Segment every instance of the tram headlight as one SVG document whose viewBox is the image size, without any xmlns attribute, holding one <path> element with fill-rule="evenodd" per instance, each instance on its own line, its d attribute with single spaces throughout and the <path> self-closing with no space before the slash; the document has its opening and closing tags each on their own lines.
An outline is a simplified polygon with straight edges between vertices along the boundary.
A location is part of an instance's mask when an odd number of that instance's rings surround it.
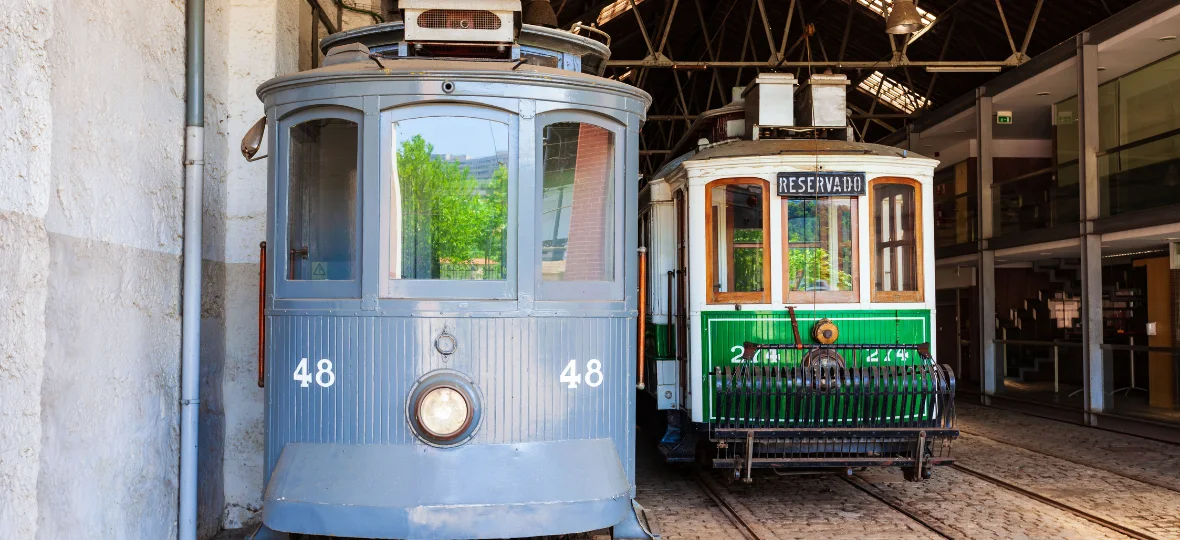
<svg viewBox="0 0 1180 540">
<path fill-rule="evenodd" d="M 470 406 L 465 396 L 459 390 L 446 386 L 438 386 L 423 393 L 419 401 L 417 409 L 417 417 L 420 425 L 429 435 L 444 440 L 452 438 L 459 434 L 470 424 L 471 418 Z"/>
<path fill-rule="evenodd" d="M 417 438 L 428 445 L 439 447 L 450 447 L 464 444 L 474 436 L 479 428 L 483 413 L 482 395 L 477 385 L 463 373 L 451 370 L 437 370 L 424 375 L 411 387 L 405 406 L 405 420 Z"/>
</svg>

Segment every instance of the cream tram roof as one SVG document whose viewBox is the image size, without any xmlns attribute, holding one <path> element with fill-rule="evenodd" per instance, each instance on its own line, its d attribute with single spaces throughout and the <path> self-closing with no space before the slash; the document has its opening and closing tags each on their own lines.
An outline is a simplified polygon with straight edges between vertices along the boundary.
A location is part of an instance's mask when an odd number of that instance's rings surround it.
<svg viewBox="0 0 1180 540">
<path fill-rule="evenodd" d="M 716 143 L 699 150 L 685 154 L 671 161 L 653 177 L 653 182 L 664 179 L 686 164 L 705 162 L 713 160 L 730 160 L 744 158 L 757 158 L 761 161 L 778 157 L 777 161 L 794 165 L 805 165 L 807 160 L 821 160 L 828 163 L 833 157 L 878 158 L 891 158 L 884 161 L 907 160 L 900 163 L 929 168 L 931 173 L 939 161 L 906 150 L 878 144 L 816 139 L 734 140 Z"/>
</svg>

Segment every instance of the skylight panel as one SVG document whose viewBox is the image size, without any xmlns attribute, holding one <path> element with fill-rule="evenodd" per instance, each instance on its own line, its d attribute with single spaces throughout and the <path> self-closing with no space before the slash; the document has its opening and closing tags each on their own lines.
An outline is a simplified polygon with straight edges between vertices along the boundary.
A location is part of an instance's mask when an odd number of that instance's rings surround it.
<svg viewBox="0 0 1180 540">
<path fill-rule="evenodd" d="M 864 93 L 877 98 L 891 107 L 909 114 L 927 106 L 927 100 L 903 85 L 885 76 L 880 71 L 875 71 L 858 85 L 858 90 Z"/>
<path fill-rule="evenodd" d="M 888 13 L 892 6 L 894 0 L 857 0 L 857 2 L 883 17 L 887 17 Z M 924 26 L 928 26 L 936 20 L 936 16 L 918 6 L 916 9 L 921 17 Z"/>
<path fill-rule="evenodd" d="M 631 9 L 632 5 L 631 0 L 618 0 L 605 7 L 601 11 L 597 19 L 597 25 L 600 26 Z M 642 0 L 633 0 L 636 6 L 644 1 Z"/>
</svg>

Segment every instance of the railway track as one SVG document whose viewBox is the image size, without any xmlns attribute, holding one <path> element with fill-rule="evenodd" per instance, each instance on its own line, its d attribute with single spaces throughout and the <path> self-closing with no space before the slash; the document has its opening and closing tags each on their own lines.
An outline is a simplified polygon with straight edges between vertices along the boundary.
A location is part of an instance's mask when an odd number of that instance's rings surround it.
<svg viewBox="0 0 1180 540">
<path fill-rule="evenodd" d="M 974 469 L 953 463 L 950 467 L 957 471 L 976 478 L 1005 490 L 1076 516 L 1120 535 L 1141 540 L 1161 540 L 1157 536 L 1132 528 L 1066 503 L 1043 495 Z M 722 513 L 744 539 L 751 540 L 768 540 L 774 536 L 763 529 L 760 525 L 749 520 L 731 503 L 725 489 L 704 473 L 698 472 L 696 476 L 697 484 L 706 495 L 715 502 Z M 905 504 L 881 492 L 870 483 L 859 478 L 840 475 L 840 479 L 904 516 L 921 527 L 942 538 L 953 539 L 966 537 L 959 532 L 949 529 L 941 523 L 926 516 Z"/>
<path fill-rule="evenodd" d="M 750 523 L 731 505 L 722 489 L 717 486 L 715 482 L 703 473 L 698 473 L 696 478 L 699 486 L 718 506 L 721 511 L 742 536 L 748 540 L 766 540 L 774 536 L 762 531 L 759 525 Z M 854 480 L 846 476 L 838 476 L 857 489 L 867 494 L 905 516 L 922 527 L 942 538 L 950 539 L 955 537 L 946 532 L 940 526 L 933 524 L 926 518 L 917 514 L 906 506 L 874 492 L 860 481 Z"/>
<path fill-rule="evenodd" d="M 1023 488 L 982 472 L 955 463 L 951 465 L 953 469 L 987 482 L 1004 489 L 1072 514 L 1098 525 L 1128 537 L 1145 540 L 1157 540 L 1158 537 L 1139 531 L 1065 503 Z"/>
<path fill-rule="evenodd" d="M 1018 448 L 1041 455 L 1099 470 L 1121 477 L 1147 484 L 1174 492 L 1180 492 L 1176 487 L 1147 476 L 1118 471 L 1113 468 L 1067 456 L 1038 449 L 1006 440 L 967 431 L 959 430 L 964 434 L 985 439 L 1001 444 Z"/>
<path fill-rule="evenodd" d="M 760 535 L 758 530 L 739 515 L 713 480 L 709 478 L 705 472 L 697 471 L 696 475 L 697 485 L 717 504 L 721 511 L 746 540 L 767 540 L 767 535 Z"/>
<path fill-rule="evenodd" d="M 909 507 L 882 494 L 870 488 L 868 483 L 863 480 L 853 478 L 849 476 L 840 475 L 840 478 L 857 489 L 863 492 L 909 518 L 931 532 L 943 538 L 950 539 L 956 538 L 955 536 L 941 527 L 932 523 L 926 518 L 918 514 Z"/>
</svg>

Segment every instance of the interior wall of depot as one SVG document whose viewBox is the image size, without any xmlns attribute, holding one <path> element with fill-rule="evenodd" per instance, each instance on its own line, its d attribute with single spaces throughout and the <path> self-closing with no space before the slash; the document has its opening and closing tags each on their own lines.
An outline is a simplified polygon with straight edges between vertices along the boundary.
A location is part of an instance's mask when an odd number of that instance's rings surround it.
<svg viewBox="0 0 1180 540">
<path fill-rule="evenodd" d="M 0 13 L 0 123 L 7 128 L 0 145 L 0 313 L 0 538 L 31 539 L 90 538 L 176 538 L 178 493 L 181 265 L 184 190 L 185 0 L 13 0 Z M 258 244 L 265 236 L 266 162 L 245 163 L 237 151 L 239 139 L 264 112 L 254 91 L 267 78 L 311 67 L 311 11 L 307 0 L 207 0 L 201 402 L 198 514 L 200 537 L 257 522 L 263 488 L 263 393 L 256 385 Z M 343 13 L 344 28 L 372 24 L 367 16 Z"/>
<path fill-rule="evenodd" d="M 171 538 L 176 536 L 180 266 L 182 183 L 184 19 L 182 1 L 114 0 L 107 2 L 73 2 L 65 0 L 16 0 L 0 11 L 0 119 L 6 129 L 0 144 L 0 305 L 0 429 L 0 538 Z"/>
</svg>

